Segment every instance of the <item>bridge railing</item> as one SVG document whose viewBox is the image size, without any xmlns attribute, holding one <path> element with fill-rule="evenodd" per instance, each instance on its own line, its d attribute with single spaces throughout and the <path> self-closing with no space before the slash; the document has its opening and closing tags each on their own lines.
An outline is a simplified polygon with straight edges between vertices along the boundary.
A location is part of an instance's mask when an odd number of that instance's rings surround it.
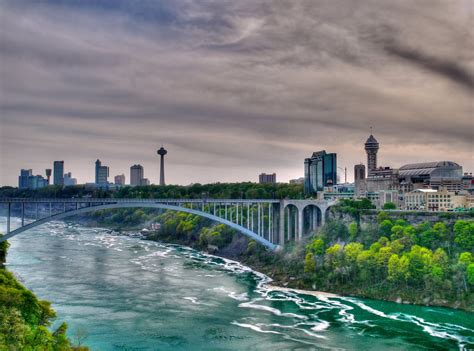
<svg viewBox="0 0 474 351">
<path fill-rule="evenodd" d="M 166 198 L 148 199 L 126 198 L 53 198 L 0 198 L 0 203 L 46 203 L 44 202 L 61 203 L 65 202 L 68 203 L 128 203 L 126 202 L 135 203 L 203 203 L 201 202 L 210 203 L 279 203 L 281 200 L 271 199 L 209 199 L 211 198 L 193 199 L 178 198 L 172 199 Z"/>
</svg>

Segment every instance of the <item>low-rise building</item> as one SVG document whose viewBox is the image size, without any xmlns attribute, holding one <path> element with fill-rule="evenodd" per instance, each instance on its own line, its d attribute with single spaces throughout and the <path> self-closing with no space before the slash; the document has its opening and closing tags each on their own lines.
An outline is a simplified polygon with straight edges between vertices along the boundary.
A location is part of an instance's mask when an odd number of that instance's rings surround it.
<svg viewBox="0 0 474 351">
<path fill-rule="evenodd" d="M 28 177 L 28 189 L 33 189 L 33 190 L 42 188 L 47 186 L 48 184 L 47 179 L 40 175 L 36 175 L 34 176 L 32 175 Z"/>
<path fill-rule="evenodd" d="M 77 185 L 77 179 L 72 177 L 72 173 L 71 172 L 67 172 L 69 173 L 64 174 L 63 180 L 64 182 L 64 186 L 73 186 Z"/>
<path fill-rule="evenodd" d="M 452 211 L 467 208 L 467 199 L 466 195 L 458 195 L 445 189 L 440 190 L 430 189 L 417 189 L 404 195 L 404 209 L 408 210 L 429 211 Z"/>
<path fill-rule="evenodd" d="M 304 177 L 302 177 L 298 178 L 289 180 L 289 184 L 304 184 Z"/>
<path fill-rule="evenodd" d="M 117 185 L 121 185 L 121 186 L 125 185 L 125 180 L 126 182 L 125 175 L 123 174 L 119 175 L 116 175 L 114 178 L 114 184 Z"/>
</svg>

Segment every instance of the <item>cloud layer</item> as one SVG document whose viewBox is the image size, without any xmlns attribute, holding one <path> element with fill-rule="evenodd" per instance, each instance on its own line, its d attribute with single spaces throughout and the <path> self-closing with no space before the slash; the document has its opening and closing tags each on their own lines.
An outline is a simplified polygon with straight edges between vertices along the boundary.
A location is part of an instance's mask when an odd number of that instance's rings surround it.
<svg viewBox="0 0 474 351">
<path fill-rule="evenodd" d="M 82 182 L 93 181 L 93 161 L 98 158 L 111 167 L 112 174 L 128 173 L 131 164 L 141 163 L 152 182 L 158 181 L 158 158 L 155 151 L 163 142 L 168 150 L 168 183 L 256 180 L 258 173 L 277 171 L 279 181 L 301 176 L 303 159 L 313 151 L 324 149 L 338 153 L 339 165 L 351 170 L 354 164 L 365 160 L 363 146 L 371 125 L 381 145 L 380 163 L 396 166 L 406 163 L 446 159 L 458 162 L 468 171 L 474 171 L 473 151 L 474 35 L 474 12 L 471 0 L 447 1 L 294 1 L 290 0 L 270 1 L 181 0 L 169 1 L 14 1 L 0 0 L 0 49 L 1 95 L 0 184 L 16 184 L 19 168 L 33 168 L 35 173 L 41 173 L 57 159 L 64 159 L 68 169 Z"/>
</svg>

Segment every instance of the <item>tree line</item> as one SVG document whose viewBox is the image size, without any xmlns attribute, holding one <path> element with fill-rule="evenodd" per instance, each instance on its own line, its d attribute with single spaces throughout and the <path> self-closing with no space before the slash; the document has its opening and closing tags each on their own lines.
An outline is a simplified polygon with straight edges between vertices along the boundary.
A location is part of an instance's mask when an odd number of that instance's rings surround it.
<svg viewBox="0 0 474 351">
<path fill-rule="evenodd" d="M 57 186 L 50 186 L 34 190 L 28 189 L 22 189 L 11 187 L 0 187 L 0 198 L 9 198 L 13 197 L 30 198 L 60 198 L 83 197 L 110 198 L 133 198 L 150 199 L 148 198 L 169 199 L 198 199 L 205 198 L 228 199 L 298 199 L 304 197 L 303 184 L 287 184 L 283 183 L 269 184 L 261 184 L 249 182 L 242 182 L 240 183 L 223 183 L 201 184 L 193 184 L 188 186 L 174 185 L 159 186 L 155 185 L 141 186 L 125 186 L 114 191 L 99 189 L 93 189 L 83 185 L 63 187 Z"/>
</svg>

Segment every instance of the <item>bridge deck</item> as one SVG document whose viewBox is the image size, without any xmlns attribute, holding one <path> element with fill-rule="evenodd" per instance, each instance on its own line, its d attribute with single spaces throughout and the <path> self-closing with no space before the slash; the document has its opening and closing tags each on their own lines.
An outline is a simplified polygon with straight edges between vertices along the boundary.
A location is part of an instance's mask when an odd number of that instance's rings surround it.
<svg viewBox="0 0 474 351">
<path fill-rule="evenodd" d="M 182 198 L 176 199 L 148 199 L 126 198 L 53 198 L 0 198 L 0 203 L 47 203 L 51 202 L 56 203 L 131 203 L 129 202 L 138 203 L 203 203 L 201 202 L 210 203 L 279 203 L 281 200 L 271 199 L 212 199 L 208 198 L 198 199 L 186 199 Z"/>
</svg>

